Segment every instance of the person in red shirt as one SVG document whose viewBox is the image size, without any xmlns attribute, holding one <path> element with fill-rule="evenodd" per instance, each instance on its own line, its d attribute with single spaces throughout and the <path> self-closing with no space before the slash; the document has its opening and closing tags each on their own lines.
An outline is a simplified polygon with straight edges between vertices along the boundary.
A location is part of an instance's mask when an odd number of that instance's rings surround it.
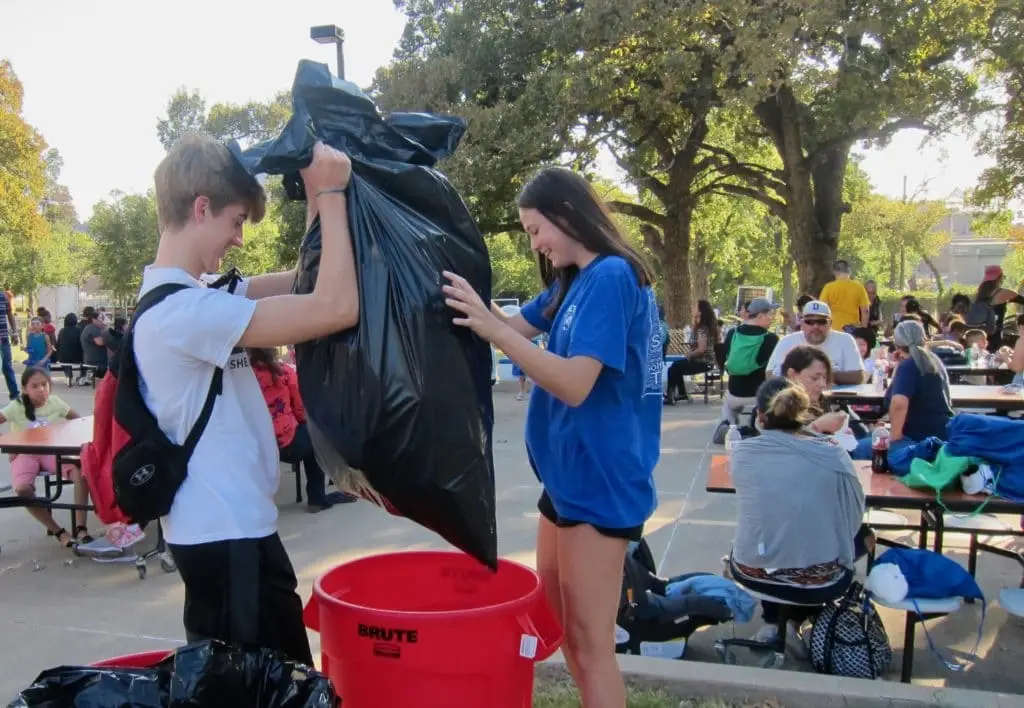
<svg viewBox="0 0 1024 708">
<path fill-rule="evenodd" d="M 251 348 L 247 350 L 249 359 L 272 417 L 274 429 L 282 460 L 289 462 L 300 461 L 305 469 L 307 500 L 310 511 L 317 512 L 331 507 L 336 504 L 354 502 L 358 498 L 339 491 L 327 493 L 325 475 L 316 459 L 306 423 L 305 410 L 298 389 L 297 375 L 292 367 L 278 361 L 276 350 L 271 348 Z"/>
</svg>

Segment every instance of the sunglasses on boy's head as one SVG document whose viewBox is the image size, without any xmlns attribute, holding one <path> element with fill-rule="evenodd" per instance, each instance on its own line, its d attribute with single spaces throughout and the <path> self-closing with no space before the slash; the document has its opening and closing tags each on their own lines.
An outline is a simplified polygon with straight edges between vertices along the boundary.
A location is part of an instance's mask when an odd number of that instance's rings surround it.
<svg viewBox="0 0 1024 708">
<path fill-rule="evenodd" d="M 803 324 L 810 326 L 825 326 L 829 324 L 829 320 L 824 318 L 809 318 L 805 317 L 801 320 Z"/>
</svg>

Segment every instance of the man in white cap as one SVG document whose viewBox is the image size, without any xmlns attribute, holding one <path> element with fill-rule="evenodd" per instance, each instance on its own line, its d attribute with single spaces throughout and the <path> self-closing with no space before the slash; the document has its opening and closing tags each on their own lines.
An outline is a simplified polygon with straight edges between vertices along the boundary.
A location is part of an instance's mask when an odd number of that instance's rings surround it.
<svg viewBox="0 0 1024 708">
<path fill-rule="evenodd" d="M 853 336 L 844 332 L 836 331 L 831 328 L 832 316 L 829 306 L 822 301 L 811 301 L 803 307 L 799 331 L 784 336 L 775 348 L 767 366 L 769 376 L 783 376 L 782 363 L 789 351 L 800 345 L 811 345 L 823 350 L 829 357 L 832 363 L 834 384 L 859 384 L 864 382 L 864 364 Z"/>
</svg>

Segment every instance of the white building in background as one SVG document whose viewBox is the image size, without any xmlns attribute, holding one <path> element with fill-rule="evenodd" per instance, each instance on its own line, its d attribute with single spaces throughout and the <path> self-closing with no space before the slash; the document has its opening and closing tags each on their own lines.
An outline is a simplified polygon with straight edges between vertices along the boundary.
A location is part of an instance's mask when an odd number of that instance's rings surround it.
<svg viewBox="0 0 1024 708">
<path fill-rule="evenodd" d="M 1009 241 L 976 237 L 971 227 L 976 215 L 959 211 L 952 211 L 936 229 L 950 233 L 952 239 L 932 260 L 946 285 L 957 283 L 968 285 L 977 285 L 982 281 L 984 268 L 989 265 L 1000 265 L 1010 252 Z M 931 270 L 921 261 L 912 274 L 918 282 L 932 281 L 933 276 Z"/>
<path fill-rule="evenodd" d="M 52 315 L 58 326 L 62 321 L 65 315 L 72 313 L 79 315 L 86 306 L 103 307 L 112 312 L 115 310 L 108 292 L 103 290 L 101 281 L 96 276 L 86 280 L 81 288 L 73 285 L 67 285 L 51 287 L 40 287 L 36 293 L 37 307 L 45 307 Z"/>
</svg>

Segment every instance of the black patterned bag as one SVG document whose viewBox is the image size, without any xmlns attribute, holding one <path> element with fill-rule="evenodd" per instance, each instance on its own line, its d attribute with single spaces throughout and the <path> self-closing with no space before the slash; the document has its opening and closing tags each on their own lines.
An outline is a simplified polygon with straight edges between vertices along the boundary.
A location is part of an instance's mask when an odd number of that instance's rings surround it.
<svg viewBox="0 0 1024 708">
<path fill-rule="evenodd" d="M 892 659 L 892 649 L 882 621 L 860 583 L 853 582 L 844 596 L 825 607 L 815 620 L 810 633 L 809 648 L 810 658 L 815 670 L 820 673 L 849 677 L 875 679 L 883 676 L 888 669 Z"/>
</svg>

